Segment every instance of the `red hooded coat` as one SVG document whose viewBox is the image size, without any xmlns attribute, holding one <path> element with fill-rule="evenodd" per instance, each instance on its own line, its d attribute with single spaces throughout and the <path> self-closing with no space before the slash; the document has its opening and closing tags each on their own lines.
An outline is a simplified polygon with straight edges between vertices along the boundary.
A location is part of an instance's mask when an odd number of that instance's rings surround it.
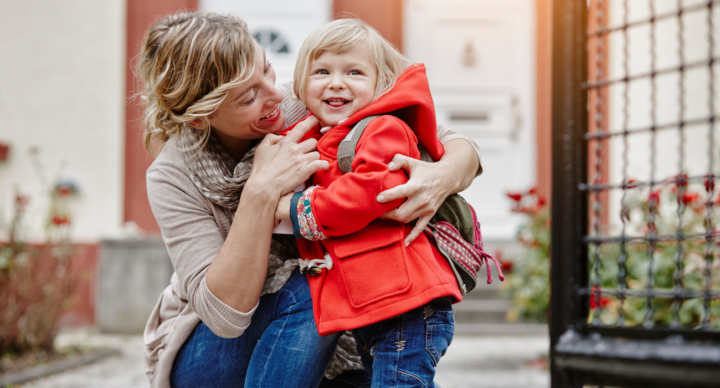
<svg viewBox="0 0 720 388">
<path fill-rule="evenodd" d="M 413 226 L 377 218 L 404 203 L 402 199 L 382 204 L 375 199 L 379 193 L 407 182 L 408 178 L 404 170 L 389 172 L 388 164 L 396 153 L 419 159 L 418 139 L 436 161 L 444 154 L 443 145 L 437 140 L 435 112 L 423 64 L 410 66 L 400 77 L 392 90 L 322 135 L 317 126 L 305 136 L 318 139 L 317 146 L 321 159 L 329 161 L 330 169 L 318 172 L 311 178 L 312 184 L 293 204 L 298 210 L 293 216 L 295 226 L 305 239 L 297 240 L 302 259 L 323 258 L 326 252 L 332 257 L 333 268 L 308 277 L 314 304 L 314 314 L 319 333 L 323 335 L 365 326 L 400 314 L 421 306 L 436 298 L 450 296 L 459 302 L 462 298 L 453 273 L 446 260 L 429 241 L 425 234 L 421 234 L 408 248 L 403 242 Z M 384 115 L 371 121 L 359 139 L 351 173 L 343 174 L 337 163 L 338 146 L 357 122 L 370 115 Z"/>
</svg>

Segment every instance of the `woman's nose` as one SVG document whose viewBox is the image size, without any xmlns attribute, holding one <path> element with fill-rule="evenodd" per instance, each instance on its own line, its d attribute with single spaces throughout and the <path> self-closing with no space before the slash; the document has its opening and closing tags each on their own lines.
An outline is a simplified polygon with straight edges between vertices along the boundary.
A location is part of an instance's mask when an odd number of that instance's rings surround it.
<svg viewBox="0 0 720 388">
<path fill-rule="evenodd" d="M 268 97 L 266 100 L 266 104 L 270 106 L 273 106 L 278 104 L 282 102 L 284 98 L 282 92 L 273 85 L 271 83 L 268 88 Z"/>
</svg>

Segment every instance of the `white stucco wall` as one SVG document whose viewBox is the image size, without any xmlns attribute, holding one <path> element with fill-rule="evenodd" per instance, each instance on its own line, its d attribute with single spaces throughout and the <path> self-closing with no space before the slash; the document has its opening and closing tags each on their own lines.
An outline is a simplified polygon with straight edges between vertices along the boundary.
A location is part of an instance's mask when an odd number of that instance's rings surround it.
<svg viewBox="0 0 720 388">
<path fill-rule="evenodd" d="M 37 146 L 49 180 L 58 176 L 75 181 L 81 192 L 73 201 L 74 217 L 74 236 L 80 241 L 94 241 L 103 236 L 116 233 L 122 225 L 125 80 L 125 0 L 90 1 L 76 0 L 2 0 L 0 4 L 0 116 L 0 141 L 11 146 L 9 159 L 0 163 L 0 216 L 6 218 L 13 199 L 13 187 L 32 197 L 29 230 L 33 239 L 41 238 L 43 233 L 43 216 L 47 208 L 47 199 L 28 153 L 29 148 Z"/>
</svg>

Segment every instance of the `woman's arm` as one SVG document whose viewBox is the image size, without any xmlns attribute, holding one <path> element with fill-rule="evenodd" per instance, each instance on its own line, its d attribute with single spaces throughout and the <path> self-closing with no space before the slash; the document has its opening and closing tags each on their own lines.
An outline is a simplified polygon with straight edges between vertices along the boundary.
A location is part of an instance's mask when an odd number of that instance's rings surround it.
<svg viewBox="0 0 720 388">
<path fill-rule="evenodd" d="M 289 135 L 286 141 L 271 135 L 257 147 L 252 175 L 246 184 L 232 227 L 222 227 L 225 217 L 218 219 L 215 215 L 220 208 L 213 205 L 197 190 L 187 174 L 182 155 L 158 159 L 148 171 L 148 195 L 153 212 L 160 227 L 180 285 L 190 306 L 215 334 L 226 338 L 240 336 L 248 325 L 258 301 L 266 275 L 274 212 L 279 196 L 290 190 L 314 172 L 328 164 L 318 160 L 317 152 L 306 152 L 314 148 L 314 142 L 295 144 Z M 295 133 L 298 139 L 303 133 Z M 226 237 L 222 231 L 229 231 Z"/>
<path fill-rule="evenodd" d="M 210 266 L 207 275 L 207 284 L 211 292 L 230 307 L 240 311 L 248 311 L 256 305 L 261 293 L 267 271 L 269 251 L 275 219 L 275 213 L 280 197 L 289 192 L 295 187 L 308 179 L 312 174 L 321 169 L 327 168 L 327 162 L 319 160 L 319 154 L 314 152 L 317 142 L 313 139 L 297 144 L 304 134 L 317 123 L 317 118 L 312 117 L 297 126 L 284 137 L 269 135 L 258 145 L 255 154 L 252 173 L 245 186 L 229 233 L 218 255 Z"/>
<path fill-rule="evenodd" d="M 469 187 L 475 177 L 482 172 L 477 146 L 469 139 L 452 131 L 439 127 L 438 133 L 440 140 L 444 141 L 445 153 L 437 163 L 428 163 L 396 154 L 389 166 L 391 171 L 402 169 L 406 170 L 410 176 L 408 183 L 383 192 L 379 194 L 377 200 L 382 203 L 406 197 L 409 198 L 403 205 L 386 213 L 383 217 L 407 223 L 417 218 L 417 223 L 406 239 L 406 244 L 412 242 L 420 234 L 447 196 L 464 190 Z"/>
</svg>

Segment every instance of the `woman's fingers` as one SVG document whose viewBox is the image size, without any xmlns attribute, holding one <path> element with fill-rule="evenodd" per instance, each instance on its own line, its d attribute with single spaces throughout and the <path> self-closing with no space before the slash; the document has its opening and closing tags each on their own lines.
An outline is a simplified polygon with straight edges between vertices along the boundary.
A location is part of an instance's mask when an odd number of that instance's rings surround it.
<svg viewBox="0 0 720 388">
<path fill-rule="evenodd" d="M 382 192 L 377 196 L 377 200 L 379 203 L 383 203 L 395 200 L 397 199 L 410 197 L 414 195 L 423 189 L 420 185 L 416 185 L 409 182 L 407 183 L 388 190 Z"/>
<path fill-rule="evenodd" d="M 434 216 L 432 215 L 421 216 L 417 221 L 410 234 L 406 237 L 405 242 L 405 246 L 407 246 L 411 243 L 422 233 L 429 222 L 432 218 Z"/>
<path fill-rule="evenodd" d="M 390 171 L 396 171 L 400 169 L 405 169 L 408 173 L 412 174 L 413 171 L 416 166 L 417 160 L 406 156 L 401 154 L 396 154 L 388 165 Z"/>
<path fill-rule="evenodd" d="M 423 189 L 422 185 L 417 185 L 412 183 L 413 181 L 411 180 L 407 183 L 382 192 L 377 196 L 377 200 L 379 203 L 383 203 L 397 199 L 410 197 Z M 411 179 L 418 162 L 419 163 L 423 163 L 411 158 L 398 154 L 396 154 L 388 165 L 391 171 L 396 171 L 400 169 L 404 169 L 409 172 Z"/>
<path fill-rule="evenodd" d="M 429 215 L 433 216 L 436 210 L 430 205 L 421 206 L 413 201 L 412 196 L 411 199 L 406 202 L 399 207 L 391 210 L 385 213 L 381 218 L 389 219 L 405 223 L 410 222 L 420 217 Z"/>
<path fill-rule="evenodd" d="M 299 150 L 303 153 L 307 153 L 313 151 L 317 148 L 317 140 L 312 138 L 306 140 L 301 143 L 298 144 Z"/>
<path fill-rule="evenodd" d="M 303 169 L 307 176 L 306 180 L 313 174 L 321 170 L 326 170 L 329 168 L 329 164 L 327 161 L 318 159 L 306 164 Z"/>
<path fill-rule="evenodd" d="M 287 140 L 297 143 L 308 131 L 319 123 L 319 119 L 315 116 L 310 116 L 297 124 L 286 136 Z"/>
<path fill-rule="evenodd" d="M 261 143 L 265 143 L 268 145 L 274 145 L 280 142 L 280 141 L 285 137 L 272 134 L 267 134 Z"/>
</svg>

